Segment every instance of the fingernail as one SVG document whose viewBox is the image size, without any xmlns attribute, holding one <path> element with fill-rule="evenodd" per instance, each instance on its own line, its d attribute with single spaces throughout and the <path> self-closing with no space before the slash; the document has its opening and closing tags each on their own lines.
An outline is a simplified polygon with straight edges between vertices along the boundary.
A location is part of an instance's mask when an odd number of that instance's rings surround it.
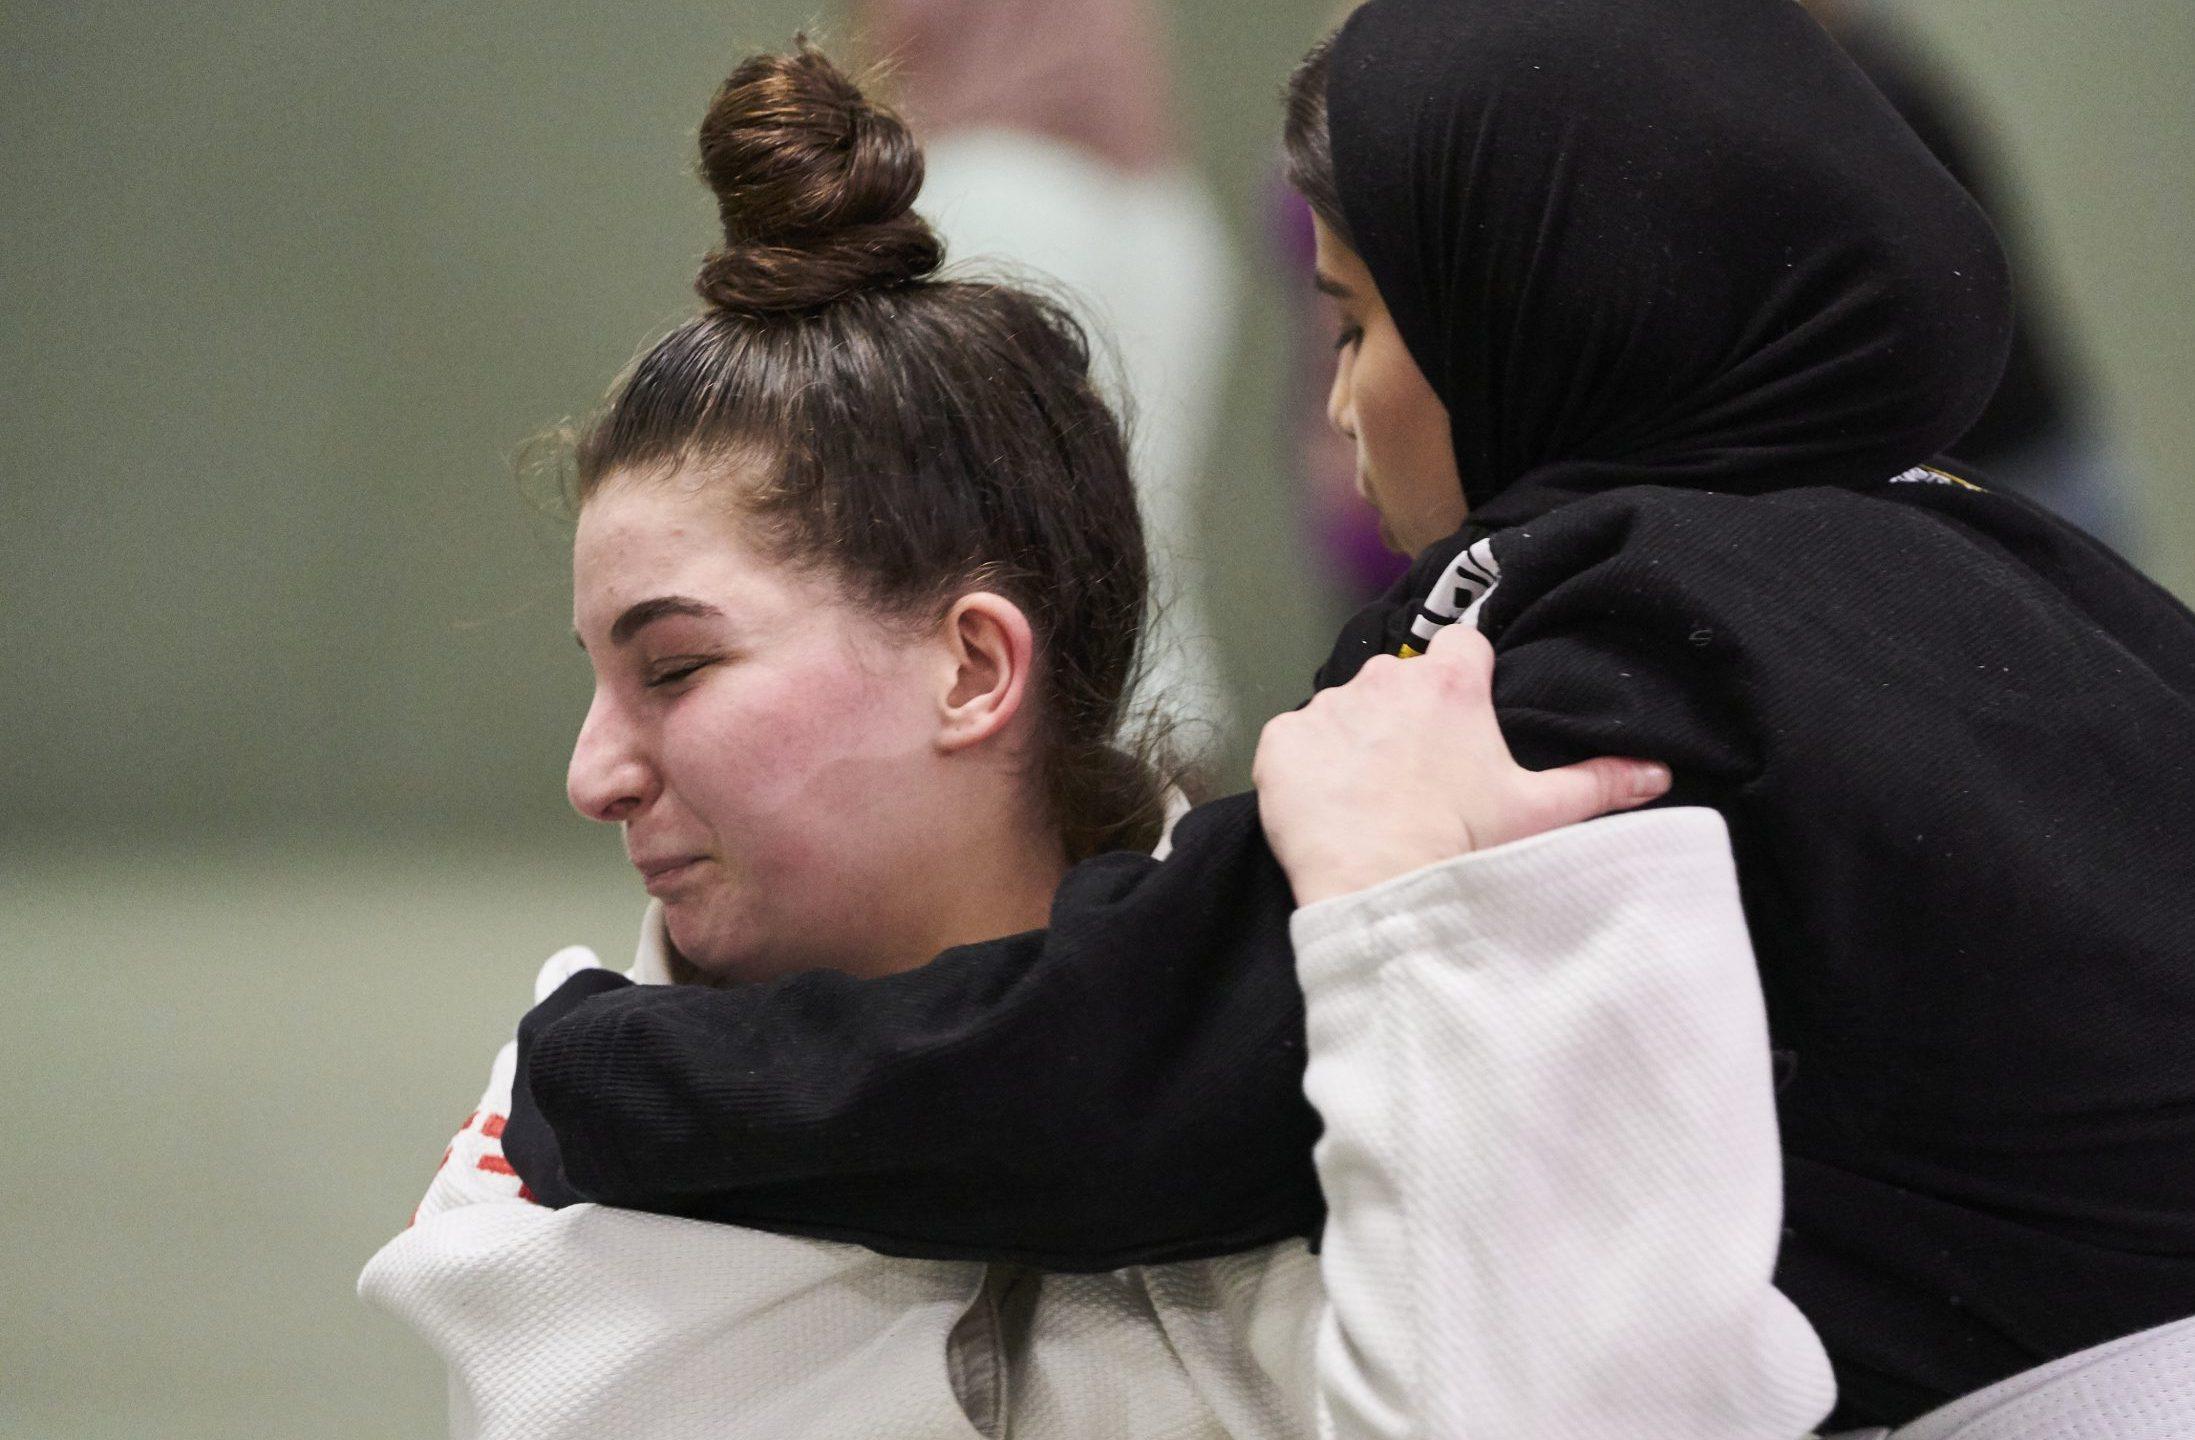
<svg viewBox="0 0 2195 1440">
<path fill-rule="evenodd" d="M 1635 798 L 1648 799 L 1657 797 L 1667 792 L 1673 784 L 1672 774 L 1668 766 L 1659 762 L 1642 762 L 1634 767 L 1632 781 L 1632 793 Z"/>
</svg>

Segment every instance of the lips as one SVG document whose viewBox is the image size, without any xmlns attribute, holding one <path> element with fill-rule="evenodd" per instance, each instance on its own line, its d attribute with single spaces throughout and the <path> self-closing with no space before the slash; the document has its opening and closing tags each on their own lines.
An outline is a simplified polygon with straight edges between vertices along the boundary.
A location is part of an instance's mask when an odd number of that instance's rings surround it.
<svg viewBox="0 0 2195 1440">
<path fill-rule="evenodd" d="M 705 858 L 698 855 L 675 855 L 658 857 L 632 857 L 632 863 L 640 874 L 646 889 L 652 894 L 672 886 Z"/>
</svg>

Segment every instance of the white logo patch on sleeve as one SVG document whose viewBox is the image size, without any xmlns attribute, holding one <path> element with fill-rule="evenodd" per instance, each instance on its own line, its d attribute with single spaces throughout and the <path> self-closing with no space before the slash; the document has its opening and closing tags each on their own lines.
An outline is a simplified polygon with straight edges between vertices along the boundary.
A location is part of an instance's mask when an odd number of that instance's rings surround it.
<svg viewBox="0 0 2195 1440">
<path fill-rule="evenodd" d="M 1888 483 L 1894 484 L 1917 483 L 1954 486 L 1973 491 L 1980 491 L 1982 487 L 1962 478 L 1932 466 L 1917 466 L 1892 477 Z"/>
<path fill-rule="evenodd" d="M 1405 653 L 1421 653 L 1441 628 L 1459 621 L 1476 627 L 1482 604 L 1499 582 L 1500 567 L 1492 549 L 1492 536 L 1468 546 L 1455 557 L 1419 608 L 1410 628 L 1412 640 Z"/>
</svg>

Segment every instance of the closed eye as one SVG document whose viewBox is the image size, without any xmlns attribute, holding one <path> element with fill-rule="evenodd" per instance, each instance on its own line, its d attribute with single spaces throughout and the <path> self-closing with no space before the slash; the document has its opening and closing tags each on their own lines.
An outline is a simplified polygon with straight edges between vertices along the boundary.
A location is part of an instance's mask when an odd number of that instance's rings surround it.
<svg viewBox="0 0 2195 1440">
<path fill-rule="evenodd" d="M 667 663 L 661 668 L 651 673 L 645 682 L 646 688 L 653 690 L 674 685 L 690 677 L 711 662 L 708 657 L 680 658 Z"/>
</svg>

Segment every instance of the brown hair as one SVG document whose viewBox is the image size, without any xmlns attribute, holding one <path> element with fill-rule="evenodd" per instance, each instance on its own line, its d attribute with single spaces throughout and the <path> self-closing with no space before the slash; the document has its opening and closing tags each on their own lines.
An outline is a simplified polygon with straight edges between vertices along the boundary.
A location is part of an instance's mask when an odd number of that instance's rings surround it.
<svg viewBox="0 0 2195 1440">
<path fill-rule="evenodd" d="M 911 207 L 923 179 L 922 155 L 897 115 L 875 103 L 802 36 L 793 53 L 757 55 L 738 65 L 717 93 L 700 128 L 701 174 L 717 195 L 724 236 L 695 281 L 706 308 L 651 347 L 621 378 L 573 448 L 576 500 L 581 505 L 611 477 L 697 464 L 740 467 L 739 508 L 771 551 L 790 562 L 819 564 L 886 615 L 929 621 L 969 588 L 992 588 L 1023 607 L 1037 637 L 1041 783 L 1070 858 L 1156 843 L 1164 789 L 1153 768 L 1117 746 L 1145 617 L 1148 565 L 1121 427 L 1092 384 L 1089 344 L 1077 323 L 1054 303 L 1010 285 L 934 278 L 943 246 Z"/>
<path fill-rule="evenodd" d="M 1354 241 L 1342 207 L 1335 176 L 1328 120 L 1328 94 L 1332 52 L 1339 33 L 1338 29 L 1315 44 L 1291 73 L 1283 92 L 1284 118 L 1283 145 L 1287 180 L 1304 198 L 1316 215 L 1337 238 L 1354 247 Z"/>
</svg>

